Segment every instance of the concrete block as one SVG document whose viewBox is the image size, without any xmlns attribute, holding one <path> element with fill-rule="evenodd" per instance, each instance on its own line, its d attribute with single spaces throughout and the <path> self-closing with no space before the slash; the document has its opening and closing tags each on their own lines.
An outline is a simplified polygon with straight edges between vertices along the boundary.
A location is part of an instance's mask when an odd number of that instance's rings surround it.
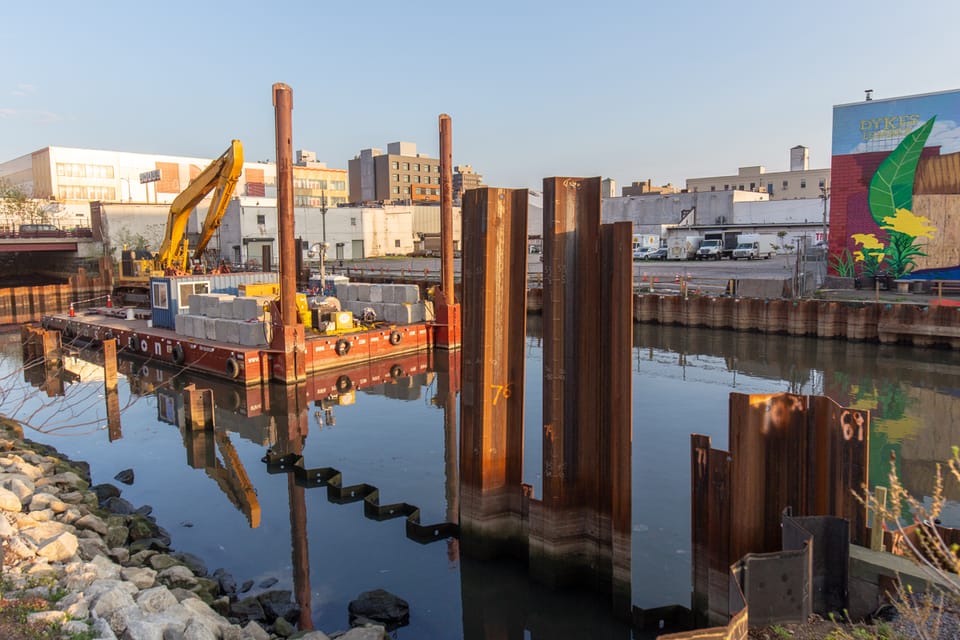
<svg viewBox="0 0 960 640">
<path fill-rule="evenodd" d="M 265 329 L 264 324 L 260 322 L 238 322 L 236 323 L 238 334 L 238 344 L 245 346 L 257 346 L 266 344 Z"/>
<path fill-rule="evenodd" d="M 358 283 L 353 286 L 356 286 L 356 300 L 368 302 L 370 301 L 370 291 L 371 285 L 367 283 Z"/>
<path fill-rule="evenodd" d="M 226 319 L 220 318 L 216 319 L 216 326 L 217 340 L 223 342 L 235 344 L 239 344 L 239 321 L 232 319 Z"/>
<path fill-rule="evenodd" d="M 178 315 L 174 317 L 174 324 L 175 332 L 179 335 L 185 335 L 185 328 L 187 321 L 188 315 Z"/>
<path fill-rule="evenodd" d="M 425 307 L 422 301 L 411 305 L 410 306 L 410 314 L 411 322 L 421 322 L 425 321 L 426 317 Z"/>
<path fill-rule="evenodd" d="M 414 303 L 420 301 L 419 292 L 419 287 L 416 285 L 392 285 L 397 288 L 394 294 L 395 298 L 394 301 L 398 303 Z"/>
<path fill-rule="evenodd" d="M 233 318 L 241 321 L 258 320 L 262 320 L 264 314 L 262 301 L 252 297 L 236 297 L 233 302 Z"/>
<path fill-rule="evenodd" d="M 341 302 L 355 300 L 356 298 L 356 289 L 355 285 L 348 283 L 336 285 L 336 297 L 343 301 Z"/>
<path fill-rule="evenodd" d="M 203 296 L 206 294 L 192 294 L 188 296 L 189 313 L 192 315 L 202 315 L 204 304 Z"/>
<path fill-rule="evenodd" d="M 391 286 L 389 285 L 371 284 L 369 290 L 369 301 L 376 303 L 380 303 L 384 302 L 383 295 L 383 288 Z"/>
<path fill-rule="evenodd" d="M 232 316 L 232 302 L 234 296 L 227 294 L 206 294 L 204 298 L 204 315 L 213 318 L 223 317 L 221 314 L 221 306 L 228 306 L 227 312 Z M 229 302 L 229 305 L 224 305 L 225 302 Z"/>
<path fill-rule="evenodd" d="M 203 318 L 204 334 L 204 338 L 208 340 L 217 340 L 217 335 L 216 328 L 218 318 L 205 317 Z"/>
<path fill-rule="evenodd" d="M 395 294 L 395 285 L 382 285 L 382 303 L 394 303 L 396 295 Z"/>
</svg>

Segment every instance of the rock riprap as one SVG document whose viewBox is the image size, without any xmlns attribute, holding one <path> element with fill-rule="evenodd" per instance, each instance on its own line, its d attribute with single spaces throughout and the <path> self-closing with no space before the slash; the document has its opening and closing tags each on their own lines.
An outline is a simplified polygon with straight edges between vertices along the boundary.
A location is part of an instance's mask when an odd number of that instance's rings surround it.
<svg viewBox="0 0 960 640">
<path fill-rule="evenodd" d="M 238 600 L 236 581 L 223 568 L 209 573 L 201 560 L 189 554 L 171 552 L 169 534 L 151 518 L 149 508 L 138 509 L 120 497 L 120 490 L 110 485 L 90 486 L 89 470 L 86 464 L 70 461 L 51 448 L 24 439 L 20 425 L 0 417 L 0 541 L 2 545 L 2 595 L 5 600 L 24 599 L 49 603 L 49 610 L 31 613 L 28 621 L 59 627 L 63 638 L 82 636 L 105 640 L 267 640 L 279 638 L 303 638 L 307 640 L 385 638 L 384 626 L 366 625 L 328 636 L 321 631 L 296 631 L 294 625 L 300 613 L 289 591 L 267 591 Z"/>
</svg>

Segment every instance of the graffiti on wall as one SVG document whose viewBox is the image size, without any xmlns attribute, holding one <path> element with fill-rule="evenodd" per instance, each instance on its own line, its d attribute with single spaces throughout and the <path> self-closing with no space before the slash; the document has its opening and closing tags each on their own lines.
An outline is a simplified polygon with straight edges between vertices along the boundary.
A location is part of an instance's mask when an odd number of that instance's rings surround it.
<svg viewBox="0 0 960 640">
<path fill-rule="evenodd" d="M 960 91 L 836 106 L 834 110 L 830 252 L 831 271 L 841 276 L 960 279 L 960 167 Z"/>
</svg>

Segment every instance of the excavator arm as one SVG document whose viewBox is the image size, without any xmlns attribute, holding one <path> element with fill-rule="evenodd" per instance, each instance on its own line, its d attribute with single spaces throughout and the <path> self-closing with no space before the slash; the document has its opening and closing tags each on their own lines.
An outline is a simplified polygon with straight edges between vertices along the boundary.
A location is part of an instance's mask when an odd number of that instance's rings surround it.
<svg viewBox="0 0 960 640">
<path fill-rule="evenodd" d="M 204 169 L 171 204 L 164 239 L 156 259 L 156 269 L 162 272 L 187 272 L 189 249 L 185 232 L 191 211 L 212 191 L 214 192 L 194 254 L 194 258 L 199 258 L 219 226 L 234 191 L 243 168 L 243 149 L 239 140 L 233 140 L 230 147 L 223 154 Z"/>
</svg>

